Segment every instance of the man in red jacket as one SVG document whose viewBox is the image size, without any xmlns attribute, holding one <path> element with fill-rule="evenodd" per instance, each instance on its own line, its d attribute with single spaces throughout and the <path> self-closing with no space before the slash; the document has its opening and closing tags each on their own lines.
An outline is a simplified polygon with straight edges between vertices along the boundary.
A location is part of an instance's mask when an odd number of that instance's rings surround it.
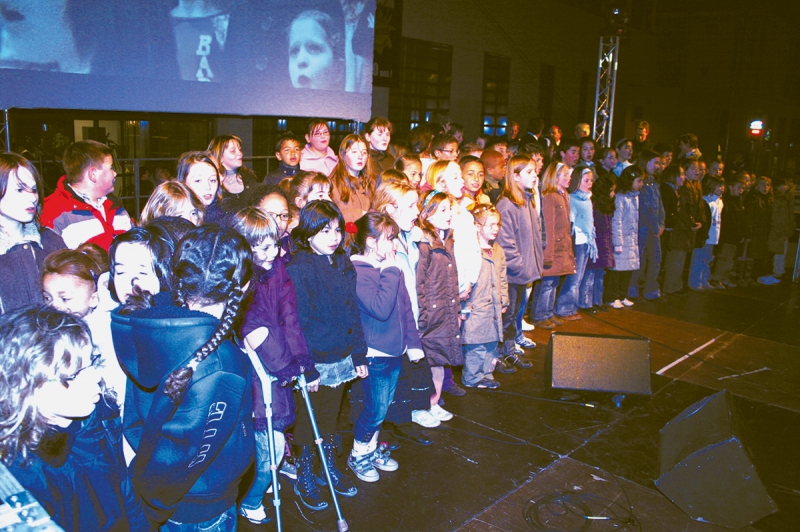
<svg viewBox="0 0 800 532">
<path fill-rule="evenodd" d="M 59 233 L 69 249 L 74 249 L 85 242 L 95 243 L 107 251 L 115 235 L 123 233 L 132 227 L 131 219 L 121 203 L 113 194 L 116 173 L 113 168 L 112 150 L 107 146 L 93 140 L 84 140 L 72 144 L 65 150 L 62 161 L 66 174 L 60 178 L 55 191 L 44 199 L 41 223 Z"/>
</svg>

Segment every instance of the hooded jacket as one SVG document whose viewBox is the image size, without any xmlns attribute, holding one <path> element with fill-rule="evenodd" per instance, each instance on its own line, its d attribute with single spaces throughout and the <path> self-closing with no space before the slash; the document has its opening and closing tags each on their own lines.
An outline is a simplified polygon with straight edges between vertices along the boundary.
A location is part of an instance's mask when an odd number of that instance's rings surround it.
<svg viewBox="0 0 800 532">
<path fill-rule="evenodd" d="M 87 419 L 73 421 L 69 427 L 53 429 L 45 434 L 36 449 L 24 461 L 20 455 L 9 465 L 9 471 L 42 505 L 55 522 L 67 531 L 149 531 L 150 527 L 134 494 L 126 468 L 121 445 L 122 430 L 117 406 L 101 398 L 92 414 Z"/>
<path fill-rule="evenodd" d="M 163 391 L 165 382 L 173 370 L 186 366 L 193 355 L 213 334 L 219 323 L 218 319 L 205 313 L 174 306 L 160 294 L 154 307 L 134 312 L 127 316 L 112 311 L 112 331 L 116 353 L 129 379 L 126 395 L 124 434 L 137 454 L 130 466 L 133 486 L 151 523 L 158 526 L 170 519 L 184 523 L 203 522 L 223 513 L 236 502 L 240 480 L 250 465 L 255 453 L 252 418 L 251 369 L 248 357 L 230 340 L 226 340 L 196 367 L 183 400 L 177 405 Z"/>
</svg>

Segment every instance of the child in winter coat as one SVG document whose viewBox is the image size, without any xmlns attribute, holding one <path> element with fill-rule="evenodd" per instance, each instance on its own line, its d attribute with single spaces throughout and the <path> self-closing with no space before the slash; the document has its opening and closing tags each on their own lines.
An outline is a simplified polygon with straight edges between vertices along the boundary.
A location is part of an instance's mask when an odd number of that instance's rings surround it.
<svg viewBox="0 0 800 532">
<path fill-rule="evenodd" d="M 593 218 L 597 256 L 594 260 L 590 259 L 585 274 L 586 282 L 581 284 L 581 308 L 597 311 L 608 311 L 603 299 L 604 287 L 604 279 L 606 270 L 615 267 L 612 235 L 612 221 L 615 208 L 616 180 L 612 173 L 606 173 L 593 184 L 592 191 Z"/>
<path fill-rule="evenodd" d="M 461 347 L 459 285 L 451 226 L 453 197 L 445 192 L 430 190 L 420 198 L 420 223 L 424 234 L 419 244 L 419 261 L 417 267 L 417 292 L 420 313 L 418 323 L 424 351 L 430 365 L 435 391 L 431 398 L 430 413 L 441 421 L 449 421 L 454 415 L 438 405 L 444 380 L 445 366 L 456 366 L 464 364 Z"/>
<path fill-rule="evenodd" d="M 401 357 L 406 356 L 417 361 L 424 357 L 422 347 L 402 273 L 395 258 L 395 239 L 399 231 L 397 224 L 387 214 L 371 211 L 355 222 L 355 231 L 351 236 L 351 257 L 357 273 L 357 297 L 368 350 L 366 358 L 370 376 L 354 385 L 362 384 L 364 399 L 364 407 L 354 425 L 354 442 L 348 465 L 360 480 L 373 483 L 380 478 L 377 470 L 394 471 L 398 469 L 398 462 L 391 458 L 384 445 L 378 446 L 378 436 L 395 394 L 401 368 Z"/>
<path fill-rule="evenodd" d="M 746 181 L 742 176 L 734 178 L 726 184 L 723 200 L 724 208 L 722 212 L 719 241 L 715 258 L 715 267 L 711 277 L 711 283 L 728 287 L 733 287 L 737 285 L 731 275 L 733 271 L 735 262 L 739 264 L 745 261 L 734 260 L 741 257 L 743 249 L 745 230 L 744 207 L 742 194 Z"/>
<path fill-rule="evenodd" d="M 492 373 L 499 357 L 498 344 L 503 338 L 503 316 L 508 310 L 508 289 L 505 254 L 502 248 L 495 242 L 501 226 L 501 216 L 492 204 L 479 204 L 473 211 L 482 253 L 482 260 L 479 278 L 464 306 L 465 310 L 462 326 L 462 339 L 464 346 L 464 368 L 462 372 L 462 382 L 466 387 L 496 389 L 501 384 L 493 378 Z"/>
<path fill-rule="evenodd" d="M 279 255 L 280 249 L 280 238 L 278 225 L 272 217 L 258 207 L 248 207 L 233 216 L 233 226 L 247 241 L 252 251 L 254 263 L 253 285 L 243 305 L 244 319 L 241 329 L 241 336 L 260 358 L 267 372 L 276 378 L 271 384 L 273 435 L 268 434 L 262 382 L 254 373 L 252 380 L 254 423 L 256 446 L 256 468 L 254 482 L 241 502 L 239 513 L 254 524 L 262 524 L 269 520 L 262 501 L 271 479 L 268 437 L 273 438 L 277 464 L 281 462 L 285 447 L 284 431 L 295 423 L 295 407 L 292 395 L 292 381 L 303 373 L 309 383 L 315 381 L 320 377 L 311 359 L 300 327 L 294 286 Z"/>
<path fill-rule="evenodd" d="M 770 252 L 774 253 L 772 278 L 777 280 L 784 275 L 786 270 L 785 265 L 788 248 L 788 239 L 795 235 L 796 225 L 794 211 L 795 187 L 791 178 L 784 174 L 780 174 L 773 179 L 774 199 L 769 240 Z"/>
<path fill-rule="evenodd" d="M 42 306 L 14 310 L 0 317 L 0 410 L 4 416 L 0 430 L 0 459 L 24 488 L 34 496 L 58 525 L 68 532 L 95 531 L 147 531 L 151 528 L 133 491 L 122 451 L 121 440 L 122 428 L 115 400 L 102 386 L 98 365 L 100 358 L 94 354 L 90 332 L 86 324 L 77 316 Z"/>
<path fill-rule="evenodd" d="M 772 193 L 772 182 L 770 178 L 763 176 L 757 178 L 755 186 L 748 195 L 745 206 L 746 218 L 747 252 L 747 257 L 754 259 L 752 270 L 758 283 L 768 285 L 776 284 L 780 282 L 771 275 L 773 258 L 769 248 L 769 237 L 771 228 L 774 199 Z"/>
<path fill-rule="evenodd" d="M 638 269 L 640 264 L 639 259 L 638 228 L 639 216 L 638 209 L 639 192 L 643 184 L 644 173 L 638 166 L 632 165 L 623 170 L 617 182 L 618 189 L 615 199 L 615 210 L 612 220 L 612 240 L 614 248 L 614 256 L 615 266 L 607 272 L 605 287 L 605 298 L 608 306 L 618 309 L 634 305 L 626 298 L 632 272 Z"/>
<path fill-rule="evenodd" d="M 358 490 L 348 478 L 343 475 L 336 464 L 337 451 L 341 445 L 341 437 L 335 432 L 346 381 L 368 376 L 367 350 L 358 307 L 356 290 L 357 276 L 352 263 L 342 249 L 342 240 L 345 224 L 343 214 L 332 201 L 318 200 L 306 204 L 301 211 L 299 224 L 291 233 L 295 253 L 287 269 L 295 288 L 301 327 L 314 364 L 321 378 L 308 384 L 312 405 L 323 443 L 327 461 L 336 492 L 346 497 L 354 497 Z M 328 505 L 321 497 L 319 485 L 325 485 L 324 474 L 316 478 L 313 468 L 313 448 L 314 442 L 309 416 L 304 405 L 298 404 L 294 436 L 295 453 L 298 478 L 294 489 L 304 505 L 313 510 L 324 510 Z M 296 403 L 303 400 L 295 393 Z"/>
<path fill-rule="evenodd" d="M 545 230 L 547 234 L 547 244 L 544 248 L 542 279 L 540 291 L 534 309 L 536 326 L 545 329 L 551 329 L 563 323 L 561 319 L 575 320 L 581 317 L 577 315 L 555 317 L 554 308 L 557 290 L 562 277 L 576 273 L 570 218 L 570 200 L 567 192 L 571 179 L 571 168 L 563 163 L 552 163 L 545 172 L 542 187 L 543 198 L 542 202 Z"/>
<path fill-rule="evenodd" d="M 721 216 L 723 209 L 723 203 L 721 197 L 724 190 L 724 181 L 719 177 L 708 175 L 703 180 L 703 200 L 708 205 L 709 211 L 708 237 L 703 247 L 695 250 L 690 270 L 689 285 L 693 290 L 711 290 L 718 287 L 710 285 L 710 263 L 713 257 L 714 248 L 718 243 L 721 224 Z"/>
</svg>

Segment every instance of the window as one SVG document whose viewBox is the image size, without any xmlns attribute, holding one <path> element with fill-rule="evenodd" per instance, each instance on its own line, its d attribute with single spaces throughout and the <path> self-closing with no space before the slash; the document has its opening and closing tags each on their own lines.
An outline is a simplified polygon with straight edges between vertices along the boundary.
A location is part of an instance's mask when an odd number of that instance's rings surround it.
<svg viewBox="0 0 800 532">
<path fill-rule="evenodd" d="M 483 118 L 483 135 L 490 135 L 505 136 L 508 123 L 508 110 L 510 75 L 510 58 L 490 54 L 486 53 L 484 59 L 483 92 L 482 114 Z"/>
<path fill-rule="evenodd" d="M 389 118 L 393 124 L 395 131 L 407 131 L 416 127 L 428 120 L 433 112 L 438 111 L 449 113 L 450 103 L 450 90 L 452 70 L 452 47 L 426 41 L 404 38 L 402 46 L 402 65 L 398 90 L 390 91 L 389 106 Z"/>
</svg>

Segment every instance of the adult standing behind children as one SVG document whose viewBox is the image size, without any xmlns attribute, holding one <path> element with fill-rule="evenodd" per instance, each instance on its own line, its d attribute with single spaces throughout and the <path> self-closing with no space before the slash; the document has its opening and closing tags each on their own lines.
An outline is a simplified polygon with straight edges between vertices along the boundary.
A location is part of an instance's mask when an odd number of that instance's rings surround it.
<svg viewBox="0 0 800 532">
<path fill-rule="evenodd" d="M 41 183 L 37 172 L 31 163 L 19 155 L 11 152 L 0 154 L 0 238 L 0 315 L 19 307 L 42 302 L 41 273 L 45 257 L 51 253 L 65 247 L 63 240 L 52 230 L 40 227 L 36 220 L 41 198 Z"/>
<path fill-rule="evenodd" d="M 336 154 L 330 147 L 330 142 L 331 136 L 327 122 L 322 119 L 316 118 L 309 121 L 306 135 L 305 136 L 306 144 L 301 153 L 300 169 L 304 171 L 312 171 L 321 173 L 327 176 L 331 174 L 338 161 Z"/>
<path fill-rule="evenodd" d="M 123 233 L 132 227 L 131 219 L 121 202 L 113 195 L 116 173 L 113 167 L 113 151 L 107 146 L 91 139 L 72 143 L 64 152 L 62 162 L 66 175 L 60 178 L 55 191 L 44 199 L 40 220 L 41 224 L 54 230 L 59 234 L 70 249 L 74 249 L 84 242 L 94 243 L 108 251 L 114 236 Z"/>
</svg>

